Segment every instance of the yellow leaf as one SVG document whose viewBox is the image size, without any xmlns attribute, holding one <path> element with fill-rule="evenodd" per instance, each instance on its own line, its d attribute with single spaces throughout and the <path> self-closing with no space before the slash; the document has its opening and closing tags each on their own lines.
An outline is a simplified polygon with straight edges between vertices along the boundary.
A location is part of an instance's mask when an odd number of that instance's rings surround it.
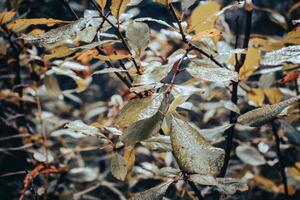
<svg viewBox="0 0 300 200">
<path fill-rule="evenodd" d="M 286 44 L 300 44 L 300 27 L 298 27 L 296 28 L 291 31 L 284 37 L 283 42 Z"/>
<path fill-rule="evenodd" d="M 259 66 L 260 58 L 260 53 L 258 49 L 254 48 L 249 48 L 247 52 L 247 54 L 245 62 L 241 69 L 239 74 L 240 80 L 247 80 Z"/>
<path fill-rule="evenodd" d="M 84 51 L 79 53 L 79 54 L 76 55 L 76 60 L 80 61 L 83 64 L 88 64 L 93 57 L 98 55 L 99 54 L 97 50 L 95 49 L 91 49 Z"/>
<path fill-rule="evenodd" d="M 153 0 L 153 2 L 159 3 L 167 6 L 171 1 L 172 0 Z"/>
<path fill-rule="evenodd" d="M 248 94 L 248 99 L 256 104 L 256 105 L 261 106 L 263 105 L 264 99 L 264 93 L 263 89 L 258 88 L 254 88 L 250 90 Z"/>
<path fill-rule="evenodd" d="M 255 182 L 259 185 L 270 191 L 270 190 L 275 192 L 279 192 L 277 185 L 271 180 L 267 178 L 261 176 L 255 175 L 254 178 Z"/>
<path fill-rule="evenodd" d="M 188 32 L 194 31 L 195 29 L 196 33 L 199 33 L 208 29 L 210 29 L 214 28 L 215 21 L 217 17 L 216 18 L 215 14 L 218 10 L 219 12 L 220 6 L 218 3 L 211 1 L 199 5 L 197 8 L 195 8 L 191 16 L 189 24 L 190 26 Z"/>
<path fill-rule="evenodd" d="M 130 0 L 112 0 L 111 5 L 111 12 L 114 17 L 116 17 L 117 20 L 119 20 L 119 16 L 125 11 L 127 4 L 129 4 Z"/>
<path fill-rule="evenodd" d="M 63 46 L 58 48 L 57 48 L 53 50 L 51 54 L 48 54 L 43 57 L 43 59 L 45 59 L 47 61 L 54 58 L 61 58 L 69 55 L 75 52 L 77 50 L 72 50 L 69 48 L 65 46 Z"/>
<path fill-rule="evenodd" d="M 35 29 L 31 31 L 27 34 L 30 35 L 37 35 L 45 32 L 43 31 L 45 30 L 39 29 Z"/>
<path fill-rule="evenodd" d="M 272 87 L 274 88 L 267 88 L 263 89 L 266 96 L 271 104 L 275 104 L 280 102 L 281 100 L 282 94 L 278 88 Z"/>
<path fill-rule="evenodd" d="M 128 172 L 131 171 L 132 167 L 134 166 L 135 160 L 135 147 L 133 146 L 127 146 L 129 147 L 125 147 L 124 156 L 125 161 L 126 159 L 127 164 Z"/>
<path fill-rule="evenodd" d="M 251 39 L 252 46 L 253 46 L 260 49 L 260 50 L 267 51 L 277 50 L 283 47 L 284 47 L 284 43 L 281 41 L 280 41 L 273 39 L 274 40 L 258 37 L 256 37 Z"/>
<path fill-rule="evenodd" d="M 94 56 L 94 58 L 105 61 L 114 61 L 123 59 L 127 58 L 131 58 L 131 56 L 129 55 L 111 55 L 107 56 L 103 55 L 96 55 L 98 56 Z"/>
<path fill-rule="evenodd" d="M 30 19 L 18 19 L 8 24 L 7 28 L 10 30 L 23 29 L 30 25 L 39 25 L 44 24 L 48 26 L 52 26 L 58 23 L 68 23 L 68 22 L 60 20 L 49 18 L 50 19 L 42 18 L 34 18 Z"/>
<path fill-rule="evenodd" d="M 16 12 L 14 11 L 6 11 L 8 12 L 4 12 L 0 13 L 0 24 L 6 23 L 7 22 L 13 18 L 15 16 Z"/>
<path fill-rule="evenodd" d="M 101 8 L 103 13 L 104 13 L 105 5 L 106 7 L 107 0 L 96 0 L 96 1 Z"/>
<path fill-rule="evenodd" d="M 214 29 L 210 29 L 208 30 L 202 31 L 193 36 L 192 36 L 191 40 L 193 41 L 197 41 L 202 39 L 206 37 L 210 37 L 217 36 L 221 35 L 221 31 L 217 30 L 219 29 L 212 28 Z"/>
</svg>

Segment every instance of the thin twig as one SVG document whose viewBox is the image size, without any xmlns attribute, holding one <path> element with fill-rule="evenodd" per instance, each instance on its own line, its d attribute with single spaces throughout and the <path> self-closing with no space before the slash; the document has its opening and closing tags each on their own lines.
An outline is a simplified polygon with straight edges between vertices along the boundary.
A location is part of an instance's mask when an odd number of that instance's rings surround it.
<svg viewBox="0 0 300 200">
<path fill-rule="evenodd" d="M 120 31 L 119 26 L 118 27 L 113 24 L 104 14 L 101 9 L 97 4 L 95 1 L 96 0 L 91 0 L 91 2 L 96 9 L 97 9 L 100 14 L 100 15 L 103 19 L 103 20 L 107 21 L 110 26 L 114 29 L 117 34 L 117 36 L 118 36 L 120 40 L 121 38 L 122 43 L 124 46 L 127 52 L 131 55 L 131 59 L 137 71 L 137 74 L 141 75 L 140 68 L 137 63 L 135 59 L 132 56 L 132 54 L 128 44 L 127 43 L 125 39 Z"/>
<path fill-rule="evenodd" d="M 76 13 L 71 7 L 69 3 L 69 0 L 63 0 L 63 2 L 65 6 L 73 16 L 74 18 L 79 19 L 78 15 Z"/>
<path fill-rule="evenodd" d="M 297 77 L 294 81 L 295 85 L 295 88 L 297 96 L 300 95 L 299 87 L 298 83 L 298 79 Z M 298 104 L 299 114 L 299 121 L 300 119 L 300 104 Z"/>
<path fill-rule="evenodd" d="M 273 134 L 275 139 L 276 149 L 277 156 L 279 160 L 279 164 L 281 176 L 284 187 L 285 199 L 289 199 L 288 188 L 287 177 L 285 171 L 285 167 L 283 159 L 280 148 L 280 139 L 278 134 L 277 127 L 274 121 L 271 121 L 271 125 Z"/>
<path fill-rule="evenodd" d="M 193 182 L 188 180 L 187 183 L 188 181 L 188 183 L 195 193 L 196 197 L 197 195 L 198 200 L 204 200 L 204 199 L 201 194 L 201 193 Z"/>
<path fill-rule="evenodd" d="M 133 87 L 132 86 L 130 82 L 119 73 L 118 72 L 114 72 L 117 77 L 129 88 Z M 66 0 L 64 0 L 64 2 L 66 5 L 68 9 L 73 15 L 73 16 L 77 21 L 79 18 L 76 14 L 74 10 L 70 7 L 69 2 Z M 96 47 L 97 52 L 103 55 L 106 55 L 105 52 L 100 49 L 100 47 Z M 113 66 L 109 61 L 105 61 L 105 63 L 109 66 L 107 67 L 113 68 Z M 99 26 L 101 27 L 103 24 L 103 23 Z"/>
<path fill-rule="evenodd" d="M 169 7 L 169 8 L 171 12 L 174 17 L 177 24 L 179 28 L 180 33 L 182 38 L 182 41 L 187 45 L 188 45 L 191 50 L 195 50 L 199 52 L 201 54 L 208 58 L 218 66 L 222 68 L 224 68 L 224 66 L 219 62 L 211 55 L 210 55 L 203 50 L 193 44 L 192 44 L 188 41 L 184 32 L 180 21 L 175 12 L 174 8 L 170 2 Z"/>
<path fill-rule="evenodd" d="M 233 137 L 234 139 L 235 126 L 231 127 L 225 131 L 226 138 L 225 151 L 225 156 L 223 166 L 219 175 L 220 177 L 224 177 L 226 174 L 227 169 L 230 158 L 232 147 Z M 253 12 L 252 3 L 251 1 L 250 5 L 245 5 L 246 15 L 246 26 L 244 34 L 243 48 L 247 50 L 250 38 L 252 19 L 252 14 Z M 231 99 L 232 103 L 236 104 L 237 106 L 238 98 L 238 82 L 233 82 L 232 85 L 232 94 Z M 239 73 L 241 68 L 244 64 L 247 54 L 241 54 L 240 59 L 236 62 L 235 66 L 235 70 L 238 74 Z M 230 114 L 230 123 L 235 124 L 237 120 L 237 115 L 233 110 Z"/>
</svg>

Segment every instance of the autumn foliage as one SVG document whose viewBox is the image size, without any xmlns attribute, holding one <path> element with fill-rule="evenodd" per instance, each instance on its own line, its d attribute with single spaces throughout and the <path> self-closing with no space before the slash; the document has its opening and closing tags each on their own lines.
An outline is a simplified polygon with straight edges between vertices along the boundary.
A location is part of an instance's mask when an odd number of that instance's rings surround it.
<svg viewBox="0 0 300 200">
<path fill-rule="evenodd" d="M 117 0 L 57 1 L 65 13 L 54 17 L 38 14 L 34 6 L 47 6 L 44 1 L 32 3 L 25 1 L 5 1 L 0 14 L 0 63 L 1 67 L 0 116 L 0 148 L 1 152 L 0 199 L 131 199 L 135 200 L 190 199 L 300 199 L 299 183 L 300 179 L 300 108 L 299 77 L 300 55 L 300 3 L 292 0 L 282 3 L 283 9 L 270 8 L 251 0 L 240 1 L 156 0 Z M 257 24 L 267 24 L 261 16 L 266 16 L 281 33 L 271 35 L 267 30 L 258 30 Z"/>
</svg>

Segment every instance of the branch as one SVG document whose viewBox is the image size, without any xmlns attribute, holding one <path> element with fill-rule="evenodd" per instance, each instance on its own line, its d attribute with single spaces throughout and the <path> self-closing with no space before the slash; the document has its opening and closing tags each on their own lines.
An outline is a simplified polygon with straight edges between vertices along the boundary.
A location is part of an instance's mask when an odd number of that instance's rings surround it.
<svg viewBox="0 0 300 200">
<path fill-rule="evenodd" d="M 133 87 L 132 86 L 130 82 L 119 73 L 118 72 L 114 72 L 117 77 L 129 88 Z M 63 0 L 64 3 L 70 12 L 73 14 L 74 18 L 78 20 L 79 18 L 76 14 L 74 10 L 70 7 L 69 2 L 67 0 Z M 101 47 L 96 47 L 97 52 L 103 55 L 106 55 L 106 53 L 99 48 Z M 113 66 L 109 61 L 105 61 L 105 63 L 109 66 L 107 67 L 113 68 Z M 103 24 L 100 25 L 100 26 L 101 27 Z"/>
<path fill-rule="evenodd" d="M 121 32 L 120 33 L 120 29 L 111 22 L 104 14 L 101 9 L 97 4 L 95 1 L 96 0 L 91 0 L 91 2 L 96 9 L 97 9 L 104 21 L 107 21 L 110 26 L 116 31 L 117 35 L 122 42 L 122 43 L 124 46 L 127 52 L 132 56 L 132 54 L 130 50 L 129 46 L 126 41 Z M 140 68 L 137 64 L 136 60 L 132 57 L 131 59 L 137 71 L 137 74 L 141 75 Z"/>
<path fill-rule="evenodd" d="M 228 166 L 232 149 L 232 144 L 234 136 L 235 130 L 235 125 L 233 125 L 233 126 L 226 130 L 224 134 L 225 135 L 227 136 L 226 140 L 225 149 L 225 156 L 223 166 L 219 175 L 221 177 L 225 177 Z M 250 1 L 251 2 L 246 2 L 245 6 L 246 14 L 246 26 L 244 34 L 243 48 L 247 50 L 250 38 L 252 20 L 253 6 L 252 2 Z M 238 98 L 238 82 L 233 82 L 232 85 L 232 94 L 231 99 L 232 103 L 236 104 L 237 106 Z M 244 64 L 247 54 L 242 54 L 239 60 L 238 61 L 236 56 L 235 72 L 239 73 L 241 68 Z M 235 124 L 237 121 L 237 115 L 233 110 L 230 114 L 230 123 Z M 236 45 L 237 47 L 237 42 L 238 38 L 236 39 Z M 238 33 L 237 32 L 237 36 L 238 37 Z M 239 29 L 238 26 L 237 29 Z"/>
<path fill-rule="evenodd" d="M 280 148 L 280 139 L 278 134 L 277 127 L 274 121 L 271 121 L 271 125 L 273 134 L 275 138 L 276 148 L 276 150 L 277 156 L 279 160 L 279 164 L 281 176 L 284 187 L 285 199 L 289 199 L 288 189 L 287 178 L 285 171 L 285 167 L 283 159 Z"/>
<path fill-rule="evenodd" d="M 187 45 L 188 45 L 191 50 L 195 50 L 199 52 L 201 54 L 208 58 L 218 66 L 222 68 L 224 68 L 224 66 L 219 62 L 211 55 L 210 55 L 203 50 L 193 44 L 192 44 L 188 41 L 181 25 L 181 23 L 175 12 L 174 8 L 171 3 L 168 5 L 171 12 L 174 17 L 177 24 L 179 28 L 180 33 L 182 38 L 182 41 Z"/>
<path fill-rule="evenodd" d="M 69 0 L 63 0 L 63 2 L 65 6 L 72 15 L 72 16 L 78 20 L 79 18 L 75 11 L 73 10 L 69 4 Z"/>
</svg>

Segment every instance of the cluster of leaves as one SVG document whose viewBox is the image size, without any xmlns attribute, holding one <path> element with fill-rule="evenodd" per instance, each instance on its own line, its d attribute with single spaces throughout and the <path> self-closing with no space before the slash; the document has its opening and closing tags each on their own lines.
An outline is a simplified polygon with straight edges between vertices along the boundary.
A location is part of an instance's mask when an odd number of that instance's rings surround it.
<svg viewBox="0 0 300 200">
<path fill-rule="evenodd" d="M 60 1 L 75 19 L 70 21 L 47 18 L 25 18 L 13 9 L 0 13 L 0 57 L 4 73 L 1 93 L 1 130 L 9 130 L 0 140 L 0 142 L 19 139 L 21 146 L 2 148 L 3 152 L 25 151 L 32 168 L 18 172 L 2 174 L 0 178 L 24 174 L 24 185 L 16 194 L 22 199 L 35 195 L 52 198 L 79 199 L 157 199 L 169 198 L 202 199 L 204 195 L 213 197 L 242 195 L 251 196 L 256 190 L 276 195 L 299 196 L 300 158 L 290 152 L 299 152 L 300 139 L 299 124 L 299 97 L 298 81 L 300 58 L 300 35 L 299 20 L 290 17 L 300 7 L 299 3 L 294 4 L 285 16 L 271 10 L 253 5 L 251 0 L 235 2 L 223 7 L 215 1 L 177 0 L 155 0 L 151 2 L 164 8 L 173 19 L 173 23 L 149 17 L 139 17 L 141 0 L 90 0 L 93 10 L 85 9 L 80 19 L 69 1 Z M 274 21 L 289 33 L 279 38 L 263 35 L 250 35 L 253 11 L 267 12 Z M 247 24 L 245 30 L 231 30 L 224 17 L 230 12 L 236 15 L 246 14 L 246 19 L 236 20 L 236 28 L 241 23 Z M 275 169 L 273 174 L 264 174 L 269 169 Z M 241 36 L 244 44 L 239 46 Z M 292 156 L 284 156 L 283 151 Z"/>
</svg>

